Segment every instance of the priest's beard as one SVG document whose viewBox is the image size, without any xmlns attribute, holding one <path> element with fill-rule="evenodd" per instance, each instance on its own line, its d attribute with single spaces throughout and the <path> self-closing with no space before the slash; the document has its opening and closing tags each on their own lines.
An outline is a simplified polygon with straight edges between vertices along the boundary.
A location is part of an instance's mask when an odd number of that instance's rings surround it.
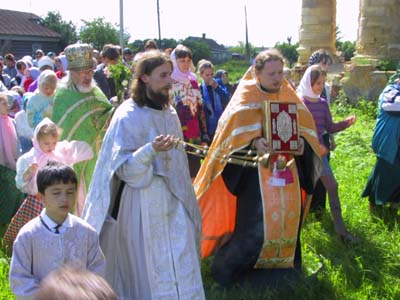
<svg viewBox="0 0 400 300">
<path fill-rule="evenodd" d="M 148 86 L 146 92 L 147 96 L 153 103 L 162 108 L 167 108 L 170 103 L 170 94 L 169 92 L 171 87 L 169 86 L 163 88 L 158 91 L 153 90 L 152 88 Z"/>
<path fill-rule="evenodd" d="M 76 86 L 79 92 L 82 93 L 88 93 L 92 91 L 96 84 L 94 80 L 95 79 L 92 79 L 89 85 L 82 85 L 76 84 Z"/>
</svg>

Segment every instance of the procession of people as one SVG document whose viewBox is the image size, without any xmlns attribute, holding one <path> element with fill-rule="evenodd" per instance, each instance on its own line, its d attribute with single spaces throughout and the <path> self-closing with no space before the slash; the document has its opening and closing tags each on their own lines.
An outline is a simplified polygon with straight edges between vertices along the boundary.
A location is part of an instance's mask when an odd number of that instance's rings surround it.
<svg viewBox="0 0 400 300">
<path fill-rule="evenodd" d="M 132 62 L 123 61 L 125 55 L 134 56 L 131 50 L 108 44 L 101 51 L 102 63 L 98 65 L 92 46 L 78 43 L 67 46 L 58 57 L 60 68 L 44 53 L 38 60 L 38 80 L 27 84 L 28 72 L 35 62 L 18 60 L 14 65 L 8 62 L 1 80 L 4 89 L 0 94 L 0 165 L 2 184 L 0 222 L 8 228 L 2 240 L 3 247 L 12 250 L 10 270 L 10 286 L 17 299 L 38 299 L 48 292 L 51 276 L 61 276 L 58 272 L 74 273 L 69 267 L 96 273 L 92 280 L 99 282 L 111 299 L 140 300 L 177 299 L 205 299 L 201 269 L 201 259 L 212 255 L 211 275 L 220 286 L 227 287 L 254 281 L 263 286 L 277 286 L 279 281 L 298 276 L 302 268 L 301 233 L 318 181 L 326 188 L 336 233 L 344 243 L 358 243 L 359 239 L 347 230 L 343 220 L 337 182 L 329 163 L 329 153 L 334 147 L 323 139 L 354 124 L 356 117 L 350 116 L 341 122 L 333 123 L 326 96 L 326 71 L 318 63 L 329 64 L 332 60 L 326 52 L 316 52 L 296 91 L 284 77 L 285 59 L 277 49 L 270 49 L 259 52 L 233 92 L 224 83 L 225 70 L 218 70 L 215 75 L 212 61 L 199 60 L 197 77 L 191 49 L 179 44 L 170 54 L 153 47 L 135 56 L 128 90 L 122 102 L 115 99 L 118 92 L 109 74 L 111 65 L 120 62 L 129 67 Z M 363 194 L 372 207 L 390 202 L 394 207 L 399 204 L 400 124 L 400 72 L 396 72 L 380 96 L 378 120 L 372 141 L 377 160 Z M 389 178 L 382 179 L 382 172 L 390 173 Z M 13 54 L 7 54 L 6 59 L 15 61 Z"/>
</svg>

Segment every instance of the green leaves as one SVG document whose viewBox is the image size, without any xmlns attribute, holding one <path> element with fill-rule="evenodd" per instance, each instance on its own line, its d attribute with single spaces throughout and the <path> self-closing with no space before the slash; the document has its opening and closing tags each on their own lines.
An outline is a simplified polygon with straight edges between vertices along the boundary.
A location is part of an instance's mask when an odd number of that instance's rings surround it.
<svg viewBox="0 0 400 300">
<path fill-rule="evenodd" d="M 130 69 L 120 60 L 117 64 L 109 66 L 109 77 L 113 79 L 114 81 L 116 93 L 117 93 L 118 101 L 120 103 L 123 101 L 124 97 L 125 90 L 127 89 L 131 79 L 132 75 L 132 73 Z"/>
</svg>

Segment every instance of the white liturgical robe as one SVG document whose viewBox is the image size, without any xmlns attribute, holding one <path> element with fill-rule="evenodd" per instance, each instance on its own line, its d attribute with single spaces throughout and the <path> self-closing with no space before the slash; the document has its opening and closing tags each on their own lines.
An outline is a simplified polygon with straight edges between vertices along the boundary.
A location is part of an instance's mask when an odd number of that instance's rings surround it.
<svg viewBox="0 0 400 300">
<path fill-rule="evenodd" d="M 104 139 L 93 177 L 82 216 L 100 233 L 100 241 L 107 260 L 106 276 L 121 299 L 138 300 L 155 300 L 165 299 L 188 300 L 205 299 L 200 269 L 199 251 L 201 219 L 188 168 L 187 158 L 182 145 L 165 152 L 156 152 L 151 143 L 156 136 L 170 134 L 182 139 L 181 126 L 175 110 L 171 107 L 161 110 L 139 106 L 130 99 L 122 103 L 116 111 Z M 118 216 L 115 215 L 115 207 L 119 205 Z"/>
</svg>

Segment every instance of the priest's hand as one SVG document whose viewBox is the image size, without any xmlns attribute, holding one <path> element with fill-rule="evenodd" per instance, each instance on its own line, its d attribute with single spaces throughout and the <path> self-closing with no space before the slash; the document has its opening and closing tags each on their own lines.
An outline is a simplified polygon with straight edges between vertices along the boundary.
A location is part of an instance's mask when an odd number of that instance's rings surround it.
<svg viewBox="0 0 400 300">
<path fill-rule="evenodd" d="M 160 135 L 156 137 L 155 137 L 152 143 L 152 147 L 153 147 L 155 151 L 159 152 L 163 151 L 167 151 L 171 149 L 175 144 L 176 139 L 172 135 L 168 135 L 164 136 L 165 135 Z"/>
<path fill-rule="evenodd" d="M 257 150 L 257 153 L 260 155 L 271 152 L 270 151 L 269 146 L 267 141 L 264 137 L 260 137 L 254 139 L 251 144 L 251 148 Z"/>
</svg>

